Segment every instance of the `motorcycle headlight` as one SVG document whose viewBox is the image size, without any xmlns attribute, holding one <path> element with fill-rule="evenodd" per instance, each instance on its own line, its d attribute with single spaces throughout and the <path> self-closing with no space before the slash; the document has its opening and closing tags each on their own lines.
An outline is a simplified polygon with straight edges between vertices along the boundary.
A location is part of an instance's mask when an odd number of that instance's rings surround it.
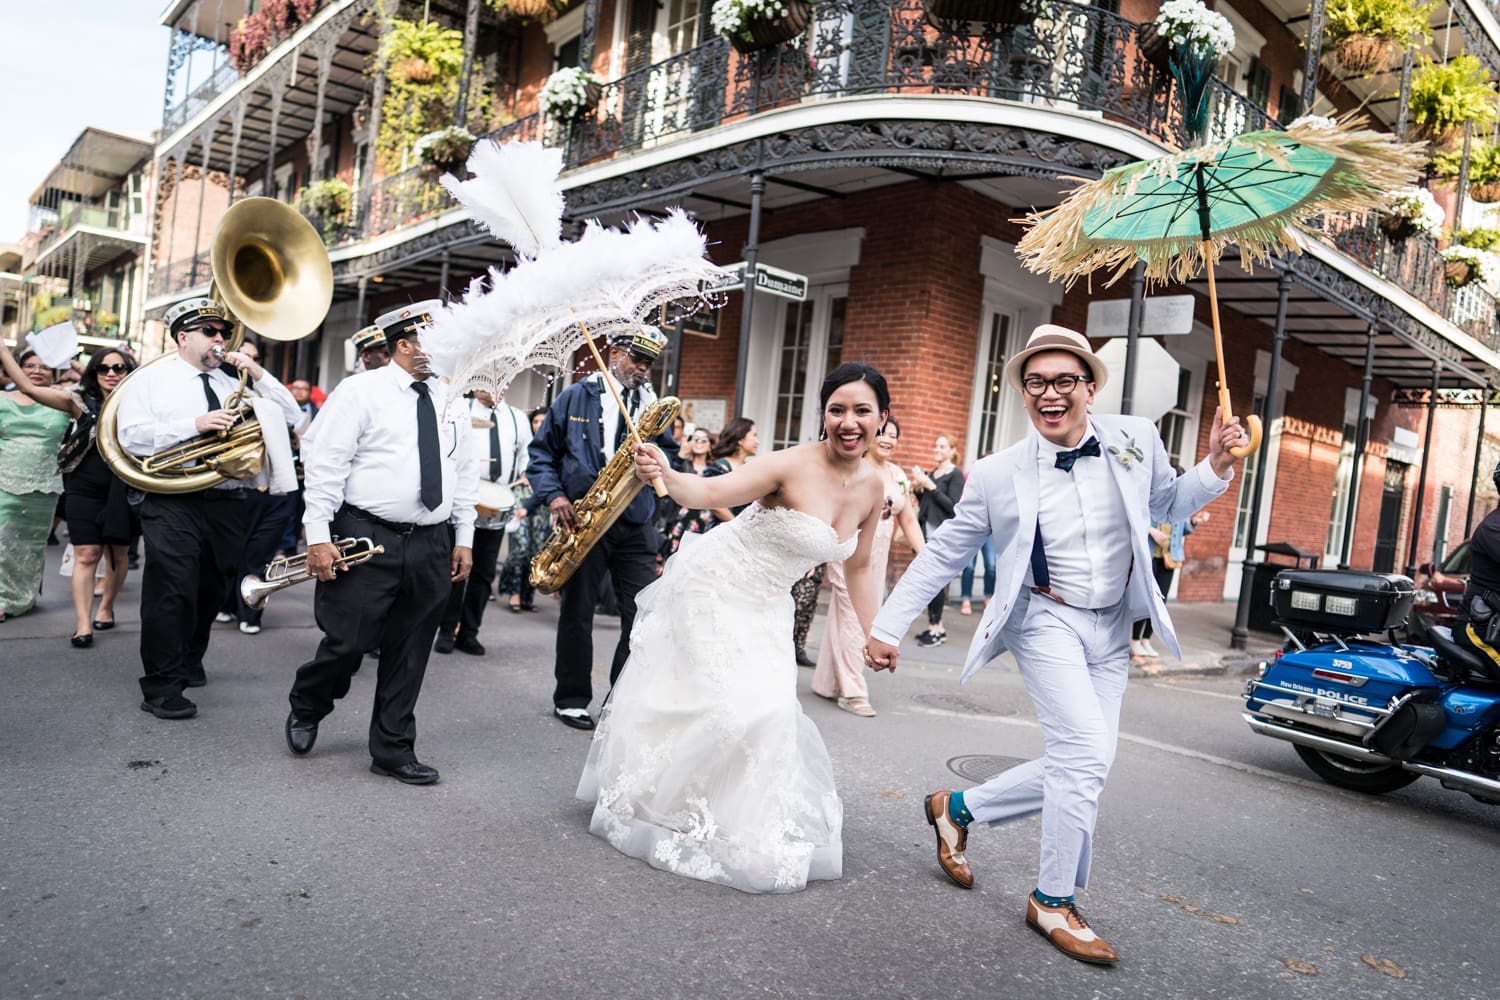
<svg viewBox="0 0 1500 1000">
<path fill-rule="evenodd" d="M 1415 590 L 1413 598 L 1414 603 L 1421 604 L 1437 603 L 1439 600 L 1439 595 L 1433 590 L 1424 588 Z"/>
</svg>

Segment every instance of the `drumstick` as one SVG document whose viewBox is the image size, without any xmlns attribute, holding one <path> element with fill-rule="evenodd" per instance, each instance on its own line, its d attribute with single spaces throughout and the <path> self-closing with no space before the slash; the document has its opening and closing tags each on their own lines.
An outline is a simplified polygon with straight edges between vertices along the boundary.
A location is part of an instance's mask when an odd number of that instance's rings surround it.
<svg viewBox="0 0 1500 1000">
<path fill-rule="evenodd" d="M 623 401 L 610 378 L 606 377 L 603 380 L 618 407 L 621 417 L 625 420 L 630 437 L 637 446 L 643 443 Z M 601 355 L 594 343 L 585 324 L 580 319 L 579 326 L 585 336 L 585 342 L 601 372 L 607 374 L 606 367 Z M 657 495 L 664 498 L 668 493 L 662 477 L 655 477 L 651 484 Z"/>
</svg>

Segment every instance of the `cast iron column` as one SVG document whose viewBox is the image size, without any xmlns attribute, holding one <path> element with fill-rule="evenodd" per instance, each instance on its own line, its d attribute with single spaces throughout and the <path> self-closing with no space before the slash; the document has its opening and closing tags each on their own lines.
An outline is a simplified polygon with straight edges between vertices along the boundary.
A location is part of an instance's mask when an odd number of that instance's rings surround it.
<svg viewBox="0 0 1500 1000">
<path fill-rule="evenodd" d="M 473 65 L 474 51 L 477 39 L 480 0 L 467 0 L 463 42 L 464 55 L 461 66 L 455 110 L 455 125 L 460 128 L 466 127 L 468 96 Z"/>
<path fill-rule="evenodd" d="M 1350 478 L 1349 495 L 1347 499 L 1345 522 L 1340 551 L 1339 569 L 1346 570 L 1350 568 L 1352 533 L 1358 502 L 1358 486 L 1368 439 L 1368 424 L 1367 413 L 1372 387 L 1374 360 L 1378 326 L 1372 325 L 1368 330 L 1365 362 L 1362 377 L 1360 401 L 1356 421 L 1356 438 Z"/>
<path fill-rule="evenodd" d="M 1408 46 L 1404 55 L 1401 73 L 1395 134 L 1398 141 L 1404 142 L 1406 139 L 1409 105 L 1411 94 L 1411 83 L 1413 72 L 1415 47 Z"/>
<path fill-rule="evenodd" d="M 1476 443 L 1464 532 L 1465 538 L 1471 537 L 1472 532 L 1478 480 L 1480 472 L 1484 440 L 1487 405 L 1492 389 L 1491 384 L 1487 382 L 1483 385 L 1477 439 Z"/>
<path fill-rule="evenodd" d="M 452 300 L 448 290 L 451 262 L 451 249 L 445 247 L 441 255 L 441 264 L 439 280 L 439 298 L 446 304 Z"/>
<path fill-rule="evenodd" d="M 1236 610 L 1236 618 L 1231 637 L 1231 648 L 1241 650 L 1246 649 L 1249 631 L 1248 622 L 1256 563 L 1250 556 L 1256 543 L 1266 477 L 1268 452 L 1273 435 L 1272 430 L 1276 405 L 1281 360 L 1286 334 L 1286 316 L 1292 280 L 1290 271 L 1283 271 L 1278 280 L 1278 298 L 1264 410 L 1262 417 L 1264 433 L 1257 455 L 1257 469 L 1245 542 L 1245 557 L 1242 562 L 1242 576 Z"/>
<path fill-rule="evenodd" d="M 745 411 L 744 395 L 750 343 L 762 201 L 766 186 L 765 173 L 758 169 L 751 176 L 751 201 L 748 236 L 743 255 L 745 264 L 744 283 L 734 403 L 734 411 L 729 416 L 743 415 Z"/>
<path fill-rule="evenodd" d="M 1301 99 L 1300 115 L 1313 114 L 1317 93 L 1317 84 L 1321 59 L 1321 39 L 1326 18 L 1326 0 L 1311 0 L 1309 13 L 1304 65 L 1304 78 Z"/>
<path fill-rule="evenodd" d="M 1131 291 L 1127 328 L 1127 343 L 1122 386 L 1121 415 L 1133 414 L 1133 400 L 1136 377 L 1138 346 L 1143 321 L 1145 276 L 1145 264 L 1138 261 L 1132 270 Z"/>
<path fill-rule="evenodd" d="M 1414 577 L 1416 572 L 1416 564 L 1422 521 L 1425 488 L 1431 450 L 1431 439 L 1440 385 L 1441 368 L 1438 362 L 1434 362 L 1432 380 L 1428 404 L 1427 420 L 1423 446 L 1423 452 L 1413 516 L 1407 563 L 1405 570 L 1407 577 Z"/>
</svg>

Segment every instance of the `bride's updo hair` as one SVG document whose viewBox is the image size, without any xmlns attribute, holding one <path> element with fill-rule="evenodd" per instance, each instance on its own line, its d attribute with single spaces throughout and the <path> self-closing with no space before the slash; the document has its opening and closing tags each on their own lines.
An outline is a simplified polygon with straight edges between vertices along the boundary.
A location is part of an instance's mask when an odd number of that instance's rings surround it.
<svg viewBox="0 0 1500 1000">
<path fill-rule="evenodd" d="M 846 362 L 838 366 L 826 376 L 822 383 L 820 391 L 820 413 L 825 412 L 832 394 L 843 386 L 855 382 L 864 382 L 870 385 L 876 397 L 878 410 L 884 415 L 889 411 L 889 391 L 885 378 L 872 366 L 863 362 Z M 820 428 L 819 439 L 826 438 L 826 428 Z"/>
</svg>

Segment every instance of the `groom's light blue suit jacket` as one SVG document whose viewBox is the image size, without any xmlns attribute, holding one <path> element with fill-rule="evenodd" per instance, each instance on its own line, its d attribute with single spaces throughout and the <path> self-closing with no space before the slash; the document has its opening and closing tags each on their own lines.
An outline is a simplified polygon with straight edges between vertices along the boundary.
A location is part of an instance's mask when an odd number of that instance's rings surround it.
<svg viewBox="0 0 1500 1000">
<path fill-rule="evenodd" d="M 915 617 L 972 559 L 987 537 L 994 536 L 997 590 L 983 614 L 969 651 L 960 682 L 966 682 L 978 669 L 1006 651 L 1003 628 L 1028 592 L 1025 586 L 1038 521 L 1038 435 L 1034 431 L 1016 445 L 978 461 L 971 470 L 954 516 L 940 526 L 901 578 L 876 617 L 870 634 L 876 639 L 897 645 Z M 1229 482 L 1218 478 L 1206 459 L 1183 476 L 1177 477 L 1154 424 L 1141 416 L 1091 415 L 1090 419 L 1125 503 L 1135 561 L 1125 595 L 1134 619 L 1151 618 L 1156 635 L 1177 658 L 1181 652 L 1163 599 L 1150 572 L 1149 528 L 1157 523 L 1182 521 L 1225 491 Z M 1134 448 L 1140 457 L 1127 454 Z"/>
</svg>

